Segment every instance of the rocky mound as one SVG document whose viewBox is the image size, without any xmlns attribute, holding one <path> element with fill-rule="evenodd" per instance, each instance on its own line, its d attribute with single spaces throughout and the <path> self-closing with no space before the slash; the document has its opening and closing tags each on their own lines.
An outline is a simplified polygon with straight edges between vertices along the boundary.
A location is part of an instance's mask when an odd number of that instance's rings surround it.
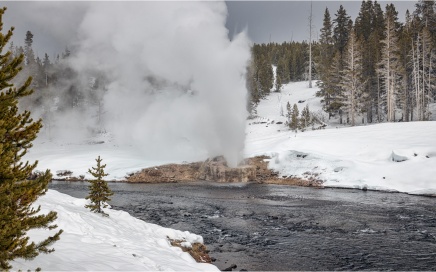
<svg viewBox="0 0 436 272">
<path fill-rule="evenodd" d="M 268 169 L 268 160 L 271 158 L 267 156 L 258 156 L 251 158 L 245 160 L 244 164 L 235 168 L 230 168 L 224 158 L 220 156 L 201 162 L 181 164 L 171 164 L 147 168 L 126 177 L 126 182 L 137 183 L 157 183 L 180 182 L 208 181 L 221 182 L 252 182 L 278 184 L 284 184 L 304 186 L 312 186 L 319 187 L 322 185 L 322 181 L 315 178 L 305 179 L 290 177 L 279 177 L 277 172 Z"/>
</svg>

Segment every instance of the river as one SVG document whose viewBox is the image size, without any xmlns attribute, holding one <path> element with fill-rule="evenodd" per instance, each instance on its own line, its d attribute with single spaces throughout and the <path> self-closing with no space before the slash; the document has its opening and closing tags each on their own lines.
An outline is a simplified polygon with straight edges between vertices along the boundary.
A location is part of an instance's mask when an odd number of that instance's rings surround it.
<svg viewBox="0 0 436 272">
<path fill-rule="evenodd" d="M 143 184 L 109 183 L 114 193 L 111 203 L 112 208 L 127 211 L 132 215 L 145 221 L 167 227 L 191 232 L 202 235 L 216 266 L 222 270 L 236 264 L 234 271 L 246 270 L 250 271 L 329 270 L 436 270 L 436 198 L 409 195 L 405 194 L 341 189 L 320 189 L 279 185 L 270 185 L 246 183 L 224 184 L 220 183 L 198 182 L 199 183 Z M 77 197 L 83 198 L 88 194 L 87 182 L 51 182 L 50 188 Z"/>
</svg>

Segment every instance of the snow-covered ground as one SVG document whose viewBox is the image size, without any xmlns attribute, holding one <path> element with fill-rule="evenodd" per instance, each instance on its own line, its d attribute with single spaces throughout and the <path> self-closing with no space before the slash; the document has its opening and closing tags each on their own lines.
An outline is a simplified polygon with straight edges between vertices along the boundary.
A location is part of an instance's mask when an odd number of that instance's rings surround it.
<svg viewBox="0 0 436 272">
<path fill-rule="evenodd" d="M 329 122 L 326 114 L 322 112 L 320 99 L 315 97 L 316 87 L 309 89 L 307 82 L 285 84 L 281 93 L 272 93 L 257 106 L 257 118 L 247 120 L 245 150 L 244 156 L 268 155 L 272 157 L 269 164 L 270 168 L 277 170 L 282 176 L 313 177 L 323 180 L 325 186 L 396 191 L 417 194 L 436 194 L 436 122 L 389 123 L 348 127 L 338 124 L 337 119 Z M 217 271 L 214 265 L 198 264 L 186 253 L 182 253 L 179 248 L 171 247 L 166 237 L 177 239 L 183 238 L 190 242 L 202 242 L 201 236 L 160 227 L 134 218 L 122 211 L 106 210 L 110 217 L 104 218 L 85 209 L 85 200 L 75 198 L 50 190 L 46 195 L 38 200 L 44 211 L 53 210 L 58 212 L 57 224 L 64 230 L 60 241 L 55 244 L 56 252 L 51 254 L 38 257 L 32 261 L 17 260 L 13 262 L 14 268 L 25 270 L 40 267 L 44 270 L 156 270 Z M 54 175 L 60 170 L 73 170 L 73 176 L 86 175 L 86 170 L 95 164 L 95 158 L 100 155 L 107 166 L 106 171 L 110 174 L 109 179 L 123 179 L 126 174 L 143 168 L 177 161 L 163 161 L 146 159 L 137 147 L 129 145 L 119 145 L 107 134 L 86 141 L 63 143 L 37 141 L 26 157 L 29 161 L 39 160 L 38 170 L 51 169 Z M 329 125 L 323 130 L 311 130 L 295 133 L 286 128 L 286 103 L 298 105 L 300 112 L 306 105 Z M 46 232 L 39 230 L 30 232 L 32 239 L 48 236 Z M 203 154 L 198 154 L 196 160 L 205 159 Z"/>
<path fill-rule="evenodd" d="M 220 271 L 214 266 L 209 264 L 197 263 L 190 255 L 179 248 L 171 246 L 167 238 L 185 240 L 189 243 L 204 242 L 202 237 L 191 233 L 174 230 L 147 223 L 131 216 L 126 212 L 109 209 L 104 210 L 110 217 L 104 217 L 85 208 L 86 200 L 72 197 L 50 189 L 45 196 L 39 198 L 36 204 L 42 206 L 42 212 L 55 211 L 59 214 L 55 224 L 64 231 L 61 235 L 61 239 L 54 244 L 55 252 L 48 254 L 42 254 L 30 262 L 20 259 L 12 261 L 13 270 L 33 270 L 39 267 L 44 271 Z M 45 230 L 31 230 L 29 234 L 33 241 L 39 241 L 49 236 L 50 232 Z"/>
<path fill-rule="evenodd" d="M 269 167 L 280 172 L 284 176 L 308 177 L 313 176 L 324 181 L 325 186 L 396 191 L 418 194 L 436 194 L 436 122 L 387 123 L 371 125 L 363 125 L 355 127 L 347 127 L 338 124 L 336 119 L 324 130 L 310 130 L 296 133 L 288 130 L 285 125 L 286 117 L 281 115 L 282 110 L 286 116 L 286 105 L 289 100 L 291 107 L 295 102 L 301 111 L 308 104 L 310 110 L 322 115 L 320 99 L 315 96 L 317 87 L 309 89 L 307 82 L 299 82 L 285 85 L 281 93 L 272 93 L 266 99 L 261 101 L 257 108 L 257 118 L 248 121 L 245 155 L 247 157 L 266 154 L 272 157 Z M 327 123 L 328 117 L 324 114 Z"/>
<path fill-rule="evenodd" d="M 308 82 L 297 82 L 284 85 L 281 93 L 272 93 L 258 104 L 256 118 L 247 120 L 244 157 L 267 154 L 273 157 L 269 166 L 285 176 L 308 177 L 313 176 L 324 181 L 325 186 L 387 190 L 411 193 L 436 194 L 436 130 L 436 122 L 383 123 L 350 127 L 339 124 L 337 119 L 328 120 L 327 114 L 322 111 L 320 100 L 315 94 L 318 87 L 308 88 Z M 100 155 L 107 166 L 106 170 L 110 175 L 108 179 L 121 180 L 129 173 L 148 167 L 175 162 L 183 162 L 179 160 L 168 161 L 147 159 L 140 148 L 130 145 L 118 145 L 108 134 L 76 143 L 37 142 L 26 157 L 31 161 L 39 160 L 38 170 L 51 169 L 54 177 L 59 170 L 69 170 L 73 172 L 73 176 L 86 175 L 87 169 L 95 164 L 95 158 Z M 306 105 L 329 125 L 325 129 L 312 131 L 310 127 L 306 132 L 292 132 L 286 126 L 286 103 L 298 105 L 300 112 Z M 197 154 L 193 161 L 206 159 L 205 154 Z M 436 105 L 431 105 L 431 109 L 436 109 Z M 433 119 L 436 114 L 434 110 Z"/>
</svg>

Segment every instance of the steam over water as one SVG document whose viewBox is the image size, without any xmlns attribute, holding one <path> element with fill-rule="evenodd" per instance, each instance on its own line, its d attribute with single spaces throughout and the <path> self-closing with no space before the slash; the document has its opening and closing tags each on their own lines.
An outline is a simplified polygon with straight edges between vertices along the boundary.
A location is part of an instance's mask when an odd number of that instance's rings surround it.
<svg viewBox="0 0 436 272">
<path fill-rule="evenodd" d="M 77 28 L 69 34 L 77 36 L 70 47 L 73 54 L 69 57 L 69 64 L 79 75 L 75 80 L 81 81 L 83 87 L 91 76 L 100 75 L 104 80 L 105 89 L 102 99 L 101 122 L 104 129 L 113 134 L 120 144 L 127 143 L 136 146 L 142 150 L 146 158 L 157 159 L 177 159 L 188 160 L 192 157 L 224 155 L 231 165 L 237 165 L 244 146 L 247 92 L 245 81 L 245 69 L 250 56 L 249 42 L 244 32 L 230 41 L 225 26 L 227 10 L 224 2 L 197 1 L 193 2 L 121 2 L 83 2 L 54 5 L 48 8 L 49 3 L 30 3 L 39 14 L 27 17 L 35 26 L 44 27 L 62 41 L 67 34 L 55 28 L 68 25 L 63 14 L 74 5 L 75 18 L 67 17 Z M 78 113 L 60 114 L 56 116 L 58 125 L 52 128 L 51 136 L 80 139 L 93 124 L 88 118 L 96 115 L 95 107 Z M 51 20 L 45 20 L 49 10 Z"/>
</svg>

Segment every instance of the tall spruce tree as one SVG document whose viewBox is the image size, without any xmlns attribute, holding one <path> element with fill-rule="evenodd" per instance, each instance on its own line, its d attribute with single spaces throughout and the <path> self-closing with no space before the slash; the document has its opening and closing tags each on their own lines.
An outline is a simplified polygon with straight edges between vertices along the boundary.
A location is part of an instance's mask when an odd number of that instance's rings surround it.
<svg viewBox="0 0 436 272">
<path fill-rule="evenodd" d="M 0 270 L 11 269 L 9 262 L 17 258 L 34 259 L 40 252 L 49 253 L 55 250 L 47 248 L 58 239 L 62 230 L 38 243 L 30 242 L 27 233 L 30 229 L 40 228 L 53 229 L 57 227 L 53 222 L 58 215 L 53 211 L 46 214 L 39 214 L 40 208 L 33 205 L 37 198 L 46 193 L 48 183 L 52 177 L 48 170 L 36 179 L 30 181 L 28 178 L 37 165 L 37 163 L 22 162 L 22 158 L 27 152 L 41 127 L 41 120 L 34 122 L 27 111 L 20 113 L 18 109 L 18 99 L 30 95 L 33 91 L 28 89 L 33 79 L 29 77 L 23 86 L 17 88 L 10 82 L 21 70 L 20 66 L 24 59 L 24 55 L 11 58 L 11 52 L 2 53 L 13 34 L 13 27 L 6 34 L 2 33 L 3 28 L 2 17 L 7 8 L 1 8 L 0 13 Z"/>
<path fill-rule="evenodd" d="M 341 85 L 344 91 L 343 94 L 343 109 L 350 119 L 350 123 L 353 127 L 356 123 L 357 115 L 362 112 L 363 108 L 364 94 L 364 83 L 362 73 L 362 57 L 361 46 L 356 37 L 354 28 L 350 33 L 345 56 L 344 69 L 341 78 Z"/>
<path fill-rule="evenodd" d="M 384 46 L 382 50 L 382 58 L 379 64 L 379 72 L 383 81 L 381 96 L 385 108 L 387 121 L 391 122 L 395 121 L 395 113 L 397 101 L 397 96 L 399 92 L 399 86 L 401 83 L 401 65 L 399 55 L 398 31 L 399 25 L 397 21 L 397 13 L 392 3 L 386 7 L 385 28 L 385 39 L 381 41 Z"/>
<path fill-rule="evenodd" d="M 344 52 L 348 40 L 349 30 L 350 16 L 348 16 L 346 11 L 342 5 L 340 5 L 340 7 L 336 14 L 336 18 L 334 20 L 335 25 L 334 28 L 333 33 L 334 33 L 333 37 L 336 49 L 339 51 L 341 59 Z"/>
<path fill-rule="evenodd" d="M 290 121 L 289 125 L 290 129 L 296 132 L 297 132 L 298 129 L 300 124 L 299 119 L 299 114 L 300 116 L 299 110 L 297 104 L 294 104 L 291 112 Z"/>
<path fill-rule="evenodd" d="M 101 162 L 102 160 L 99 155 L 97 159 L 96 158 L 97 166 L 92 168 L 92 170 L 90 169 L 87 171 L 96 179 L 88 181 L 92 184 L 89 187 L 90 192 L 86 199 L 90 199 L 91 203 L 84 206 L 94 212 L 103 214 L 104 216 L 108 216 L 103 210 L 103 208 L 107 207 L 107 202 L 110 201 L 110 197 L 113 193 L 108 186 L 106 181 L 102 179 L 108 175 L 103 171 L 107 164 L 102 165 Z"/>
<path fill-rule="evenodd" d="M 321 30 L 320 38 L 319 42 L 320 46 L 320 54 L 318 59 L 319 75 L 321 80 L 318 84 L 320 88 L 316 95 L 323 98 L 323 102 L 326 108 L 328 107 L 330 102 L 329 91 L 329 71 L 330 65 L 334 56 L 334 52 L 332 32 L 332 24 L 330 14 L 328 8 L 326 8 L 324 13 L 323 26 Z"/>
</svg>

